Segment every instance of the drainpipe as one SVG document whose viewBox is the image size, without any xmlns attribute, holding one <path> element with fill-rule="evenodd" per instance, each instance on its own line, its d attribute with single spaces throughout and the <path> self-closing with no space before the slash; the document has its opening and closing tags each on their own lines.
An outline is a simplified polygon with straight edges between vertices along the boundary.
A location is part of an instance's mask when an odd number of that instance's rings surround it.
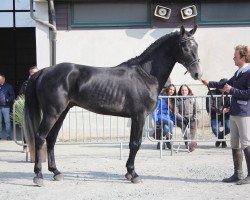
<svg viewBox="0 0 250 200">
<path fill-rule="evenodd" d="M 56 64 L 56 36 L 57 32 L 55 20 L 55 15 L 54 4 L 53 0 L 48 0 L 49 9 L 49 13 L 51 17 L 52 23 L 54 24 L 49 23 L 38 18 L 34 16 L 33 7 L 33 1 L 35 0 L 30 0 L 30 15 L 32 19 L 39 23 L 52 29 L 52 33 L 50 38 L 52 46 L 51 47 L 52 50 L 51 63 L 52 66 Z"/>
<path fill-rule="evenodd" d="M 50 21 L 49 21 L 55 28 L 55 30 L 52 30 L 52 57 L 52 65 L 55 65 L 56 63 L 56 36 L 57 32 L 56 27 L 56 20 L 55 11 L 54 4 L 54 0 L 49 0 L 49 8 L 50 18 L 49 16 Z"/>
</svg>

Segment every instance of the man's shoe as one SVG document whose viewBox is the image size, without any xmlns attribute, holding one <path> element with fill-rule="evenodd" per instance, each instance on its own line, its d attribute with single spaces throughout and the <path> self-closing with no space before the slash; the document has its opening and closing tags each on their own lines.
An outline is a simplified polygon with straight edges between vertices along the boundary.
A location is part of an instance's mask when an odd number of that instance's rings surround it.
<svg viewBox="0 0 250 200">
<path fill-rule="evenodd" d="M 221 142 L 220 141 L 216 141 L 215 144 L 216 147 L 219 147 Z"/>
<path fill-rule="evenodd" d="M 157 145 L 157 149 L 160 149 L 160 142 L 158 142 Z"/>
<path fill-rule="evenodd" d="M 227 145 L 225 141 L 223 142 L 222 143 L 222 148 L 227 148 Z"/>
<path fill-rule="evenodd" d="M 234 166 L 234 174 L 228 178 L 223 179 L 222 182 L 228 183 L 237 182 L 243 179 L 244 179 L 243 174 L 242 166 L 243 154 L 241 149 L 232 149 L 233 162 Z"/>
<path fill-rule="evenodd" d="M 242 171 L 236 171 L 232 176 L 228 178 L 225 178 L 221 181 L 227 183 L 238 182 L 243 179 L 243 175 Z"/>
<path fill-rule="evenodd" d="M 171 149 L 171 143 L 169 142 L 167 142 L 165 143 L 168 149 Z"/>
<path fill-rule="evenodd" d="M 165 149 L 165 143 L 163 141 L 162 145 L 162 149 Z M 160 142 L 158 142 L 157 145 L 157 149 L 160 149 Z"/>
<path fill-rule="evenodd" d="M 244 149 L 245 158 L 247 166 L 248 173 L 247 177 L 242 180 L 241 180 L 236 183 L 237 185 L 250 184 L 250 148 L 249 146 Z"/>
</svg>

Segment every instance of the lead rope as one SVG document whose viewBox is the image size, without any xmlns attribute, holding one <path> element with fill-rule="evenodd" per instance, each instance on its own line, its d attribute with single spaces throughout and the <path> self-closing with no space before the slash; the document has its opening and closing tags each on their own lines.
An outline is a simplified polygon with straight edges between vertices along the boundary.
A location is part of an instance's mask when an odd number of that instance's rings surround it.
<svg viewBox="0 0 250 200">
<path fill-rule="evenodd" d="M 222 110 L 220 110 L 217 106 L 219 105 L 216 106 L 215 104 L 214 106 L 216 109 L 218 113 L 219 114 L 223 113 L 223 111 L 226 106 L 225 102 L 224 101 L 224 90 L 221 95 L 222 101 Z M 216 102 L 216 100 L 211 91 L 210 87 L 207 85 L 207 87 L 209 91 L 209 93 L 213 102 Z M 228 93 L 226 93 L 226 97 L 228 97 Z"/>
</svg>

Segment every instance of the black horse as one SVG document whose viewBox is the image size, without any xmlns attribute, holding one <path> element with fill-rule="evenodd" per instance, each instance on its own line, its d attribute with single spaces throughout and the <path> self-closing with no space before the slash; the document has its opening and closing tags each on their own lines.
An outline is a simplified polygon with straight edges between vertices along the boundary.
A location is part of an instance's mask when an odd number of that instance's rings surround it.
<svg viewBox="0 0 250 200">
<path fill-rule="evenodd" d="M 47 145 L 48 165 L 49 171 L 54 172 L 54 180 L 62 180 L 63 176 L 56 166 L 54 155 L 54 147 L 59 130 L 67 113 L 72 106 L 79 106 L 93 112 L 101 114 L 127 117 L 132 119 L 130 139 L 129 147 L 130 149 L 129 157 L 126 164 L 127 169 L 126 178 L 134 183 L 140 182 L 140 178 L 135 171 L 134 162 L 137 152 L 140 147 L 142 139 L 142 134 L 145 118 L 155 109 L 158 95 L 163 87 L 171 72 L 176 62 L 181 63 L 190 72 L 193 79 L 197 80 L 201 78 L 202 73 L 199 63 L 197 51 L 198 46 L 193 36 L 198 26 L 190 31 L 186 31 L 183 26 L 177 31 L 166 35 L 157 40 L 151 45 L 139 56 L 129 60 L 115 67 L 93 67 L 69 63 L 62 63 L 52 67 L 42 69 L 31 77 L 28 83 L 25 98 L 25 132 L 28 143 L 31 150 L 35 148 L 35 162 L 34 171 L 36 175 L 33 180 L 39 186 L 43 185 L 43 180 L 41 158 L 41 149 L 45 141 Z"/>
</svg>

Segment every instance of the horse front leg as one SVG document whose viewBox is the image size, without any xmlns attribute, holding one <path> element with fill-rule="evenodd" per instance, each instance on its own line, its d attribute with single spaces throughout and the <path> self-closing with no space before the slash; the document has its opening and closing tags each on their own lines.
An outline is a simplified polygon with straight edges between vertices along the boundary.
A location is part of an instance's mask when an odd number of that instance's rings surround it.
<svg viewBox="0 0 250 200">
<path fill-rule="evenodd" d="M 48 160 L 48 170 L 50 171 L 54 174 L 53 178 L 55 179 L 53 180 L 59 181 L 63 180 L 63 174 L 58 170 L 56 166 L 54 152 L 54 148 L 58 134 L 59 131 L 66 116 L 70 108 L 68 107 L 61 115 L 49 133 L 46 139 L 47 146 Z"/>
<path fill-rule="evenodd" d="M 141 180 L 137 173 L 135 172 L 134 161 L 137 153 L 141 145 L 142 139 L 142 133 L 145 120 L 145 116 L 141 116 L 139 117 L 132 118 L 131 132 L 130 139 L 129 147 L 130 149 L 129 157 L 126 164 L 127 170 L 127 172 L 125 176 L 127 179 L 133 183 L 137 183 L 141 182 Z"/>
</svg>

